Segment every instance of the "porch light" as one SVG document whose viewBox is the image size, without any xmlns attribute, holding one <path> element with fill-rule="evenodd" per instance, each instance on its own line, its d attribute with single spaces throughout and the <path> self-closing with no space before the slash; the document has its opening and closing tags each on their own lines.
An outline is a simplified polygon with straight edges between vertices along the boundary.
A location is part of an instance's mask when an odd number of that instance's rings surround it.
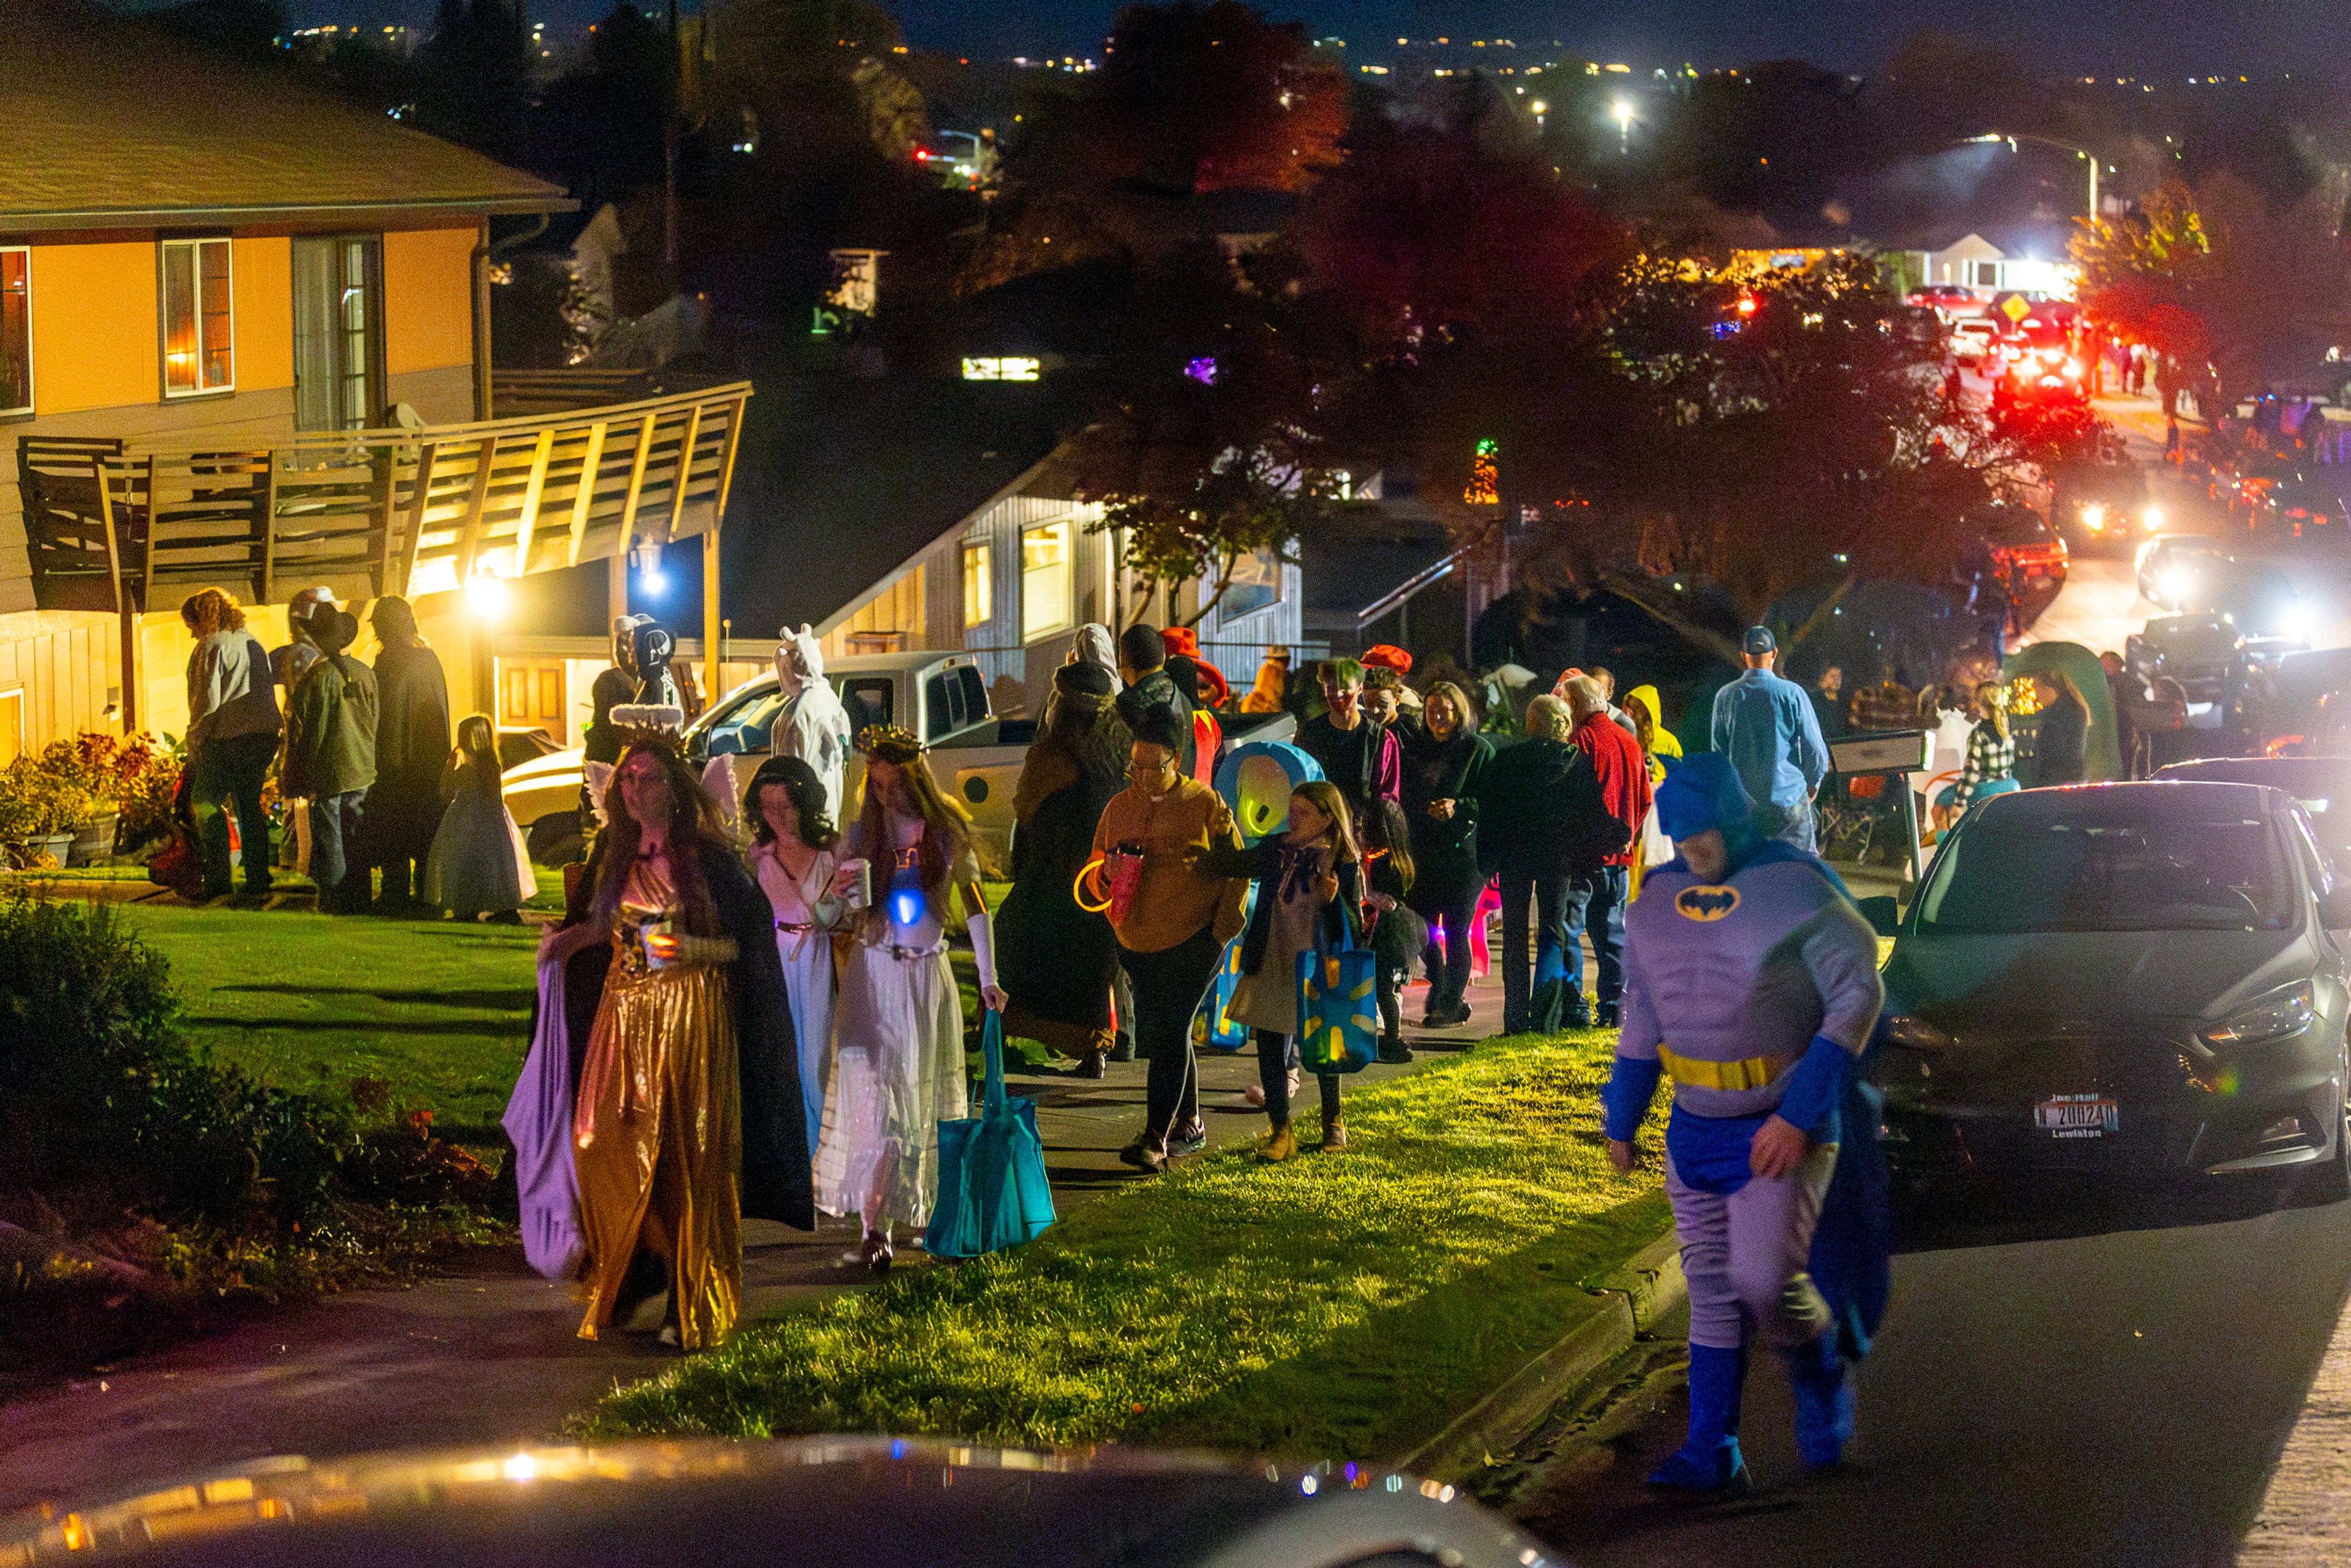
<svg viewBox="0 0 2351 1568">
<path fill-rule="evenodd" d="M 486 626 L 496 625 L 505 618 L 511 603 L 511 592 L 507 580 L 492 572 L 477 571 L 465 584 L 465 600 L 468 612 L 475 621 Z"/>
</svg>

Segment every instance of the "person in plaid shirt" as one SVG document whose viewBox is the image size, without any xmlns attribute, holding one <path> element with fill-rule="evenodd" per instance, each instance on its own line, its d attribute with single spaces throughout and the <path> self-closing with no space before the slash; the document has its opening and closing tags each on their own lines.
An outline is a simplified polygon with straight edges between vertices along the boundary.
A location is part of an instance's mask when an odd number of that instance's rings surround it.
<svg viewBox="0 0 2351 1568">
<path fill-rule="evenodd" d="M 1976 797 L 1994 784 L 2012 788 L 2016 750 L 2006 713 L 2006 690 L 1996 681 L 1979 684 L 1974 695 L 1980 717 L 1970 735 L 1953 805 L 1963 811 Z"/>
</svg>

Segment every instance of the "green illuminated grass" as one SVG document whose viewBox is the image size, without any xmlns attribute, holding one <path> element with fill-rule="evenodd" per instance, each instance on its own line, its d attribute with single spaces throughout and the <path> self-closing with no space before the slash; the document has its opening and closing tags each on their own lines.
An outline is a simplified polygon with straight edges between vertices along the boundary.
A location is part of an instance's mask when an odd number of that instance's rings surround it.
<svg viewBox="0 0 2351 1568">
<path fill-rule="evenodd" d="M 268 1084 L 346 1103 L 358 1079 L 381 1081 L 392 1109 L 431 1109 L 440 1129 L 469 1142 L 485 1137 L 503 1112 L 528 1050 L 538 928 L 231 909 L 199 909 L 138 904 L 124 909 L 138 934 L 169 959 L 187 1034 L 220 1060 Z"/>
<path fill-rule="evenodd" d="M 1086 1205 L 1028 1248 L 971 1262 L 931 1267 L 755 1325 L 661 1377 L 617 1392 L 572 1424 L 580 1437 L 682 1432 L 746 1437 L 833 1430 L 946 1434 L 1019 1445 L 1113 1440 L 1371 1458 L 1411 1448 L 1556 1337 L 1591 1295 L 1586 1284 L 1654 1239 L 1667 1220 L 1654 1174 L 1609 1172 L 1595 1113 L 1614 1034 L 1587 1033 L 1501 1041 L 1347 1097 L 1350 1151 L 1265 1167 L 1238 1148 L 1190 1161 L 1169 1176 Z M 1302 1140 L 1320 1136 L 1311 1113 L 1298 1123 Z"/>
</svg>

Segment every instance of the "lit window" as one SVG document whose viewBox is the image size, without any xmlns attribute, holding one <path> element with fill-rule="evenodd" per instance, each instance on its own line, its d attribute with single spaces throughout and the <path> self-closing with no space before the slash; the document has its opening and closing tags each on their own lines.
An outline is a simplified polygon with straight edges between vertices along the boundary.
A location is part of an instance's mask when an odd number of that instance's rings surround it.
<svg viewBox="0 0 2351 1568">
<path fill-rule="evenodd" d="M 1024 643 L 1074 625 L 1073 524 L 1065 520 L 1022 532 L 1022 639 Z"/>
<path fill-rule="evenodd" d="M 34 404 L 30 338 L 29 249 L 26 247 L 0 247 L 0 415 L 30 413 Z"/>
<path fill-rule="evenodd" d="M 970 381 L 1037 382 L 1040 377 L 1040 361 L 1035 357 L 965 357 L 962 361 L 962 379 Z"/>
<path fill-rule="evenodd" d="M 164 392 L 169 398 L 230 390 L 235 386 L 231 287 L 231 246 L 226 238 L 164 241 L 162 247 L 164 344 Z"/>
<path fill-rule="evenodd" d="M 967 542 L 962 551 L 964 624 L 967 629 L 981 626 L 989 621 L 992 613 L 991 550 L 987 542 Z"/>
</svg>

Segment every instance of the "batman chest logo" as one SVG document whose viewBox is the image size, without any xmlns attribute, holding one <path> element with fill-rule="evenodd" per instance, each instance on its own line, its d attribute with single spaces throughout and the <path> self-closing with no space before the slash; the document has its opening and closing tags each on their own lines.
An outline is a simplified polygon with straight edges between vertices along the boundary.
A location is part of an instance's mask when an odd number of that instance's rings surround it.
<svg viewBox="0 0 2351 1568">
<path fill-rule="evenodd" d="M 1684 917 L 1702 923 L 1719 920 L 1735 911 L 1741 899 L 1737 888 L 1728 885 L 1693 885 L 1681 891 L 1675 899 L 1675 909 Z"/>
</svg>

